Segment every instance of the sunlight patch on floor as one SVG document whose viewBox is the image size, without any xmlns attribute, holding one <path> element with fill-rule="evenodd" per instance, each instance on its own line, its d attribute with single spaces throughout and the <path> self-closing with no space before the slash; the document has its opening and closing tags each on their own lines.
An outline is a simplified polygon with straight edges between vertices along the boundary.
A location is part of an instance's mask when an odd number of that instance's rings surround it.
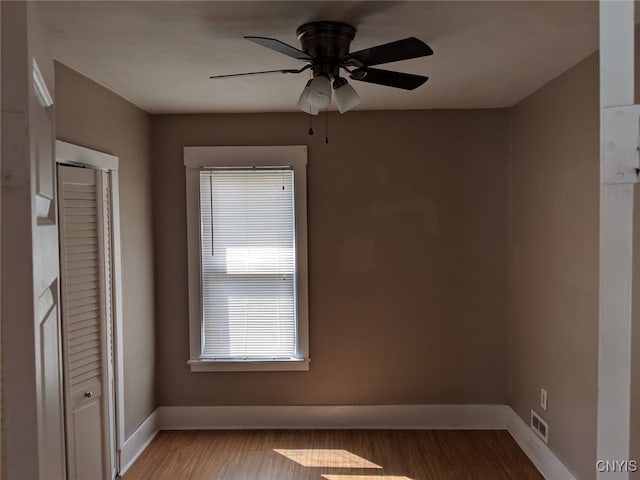
<svg viewBox="0 0 640 480">
<path fill-rule="evenodd" d="M 341 475 L 327 474 L 323 474 L 322 477 L 327 480 L 412 480 L 409 478 L 404 476 L 384 475 L 380 476 L 376 475 Z"/>
<path fill-rule="evenodd" d="M 381 469 L 382 467 L 370 461 L 356 455 L 346 450 L 338 449 L 274 449 L 274 451 L 305 467 L 344 468 L 370 468 Z M 405 477 L 366 477 L 358 476 L 358 480 L 373 478 L 380 480 L 405 480 Z M 347 480 L 350 476 L 332 476 L 331 480 L 335 477 L 336 480 Z"/>
</svg>

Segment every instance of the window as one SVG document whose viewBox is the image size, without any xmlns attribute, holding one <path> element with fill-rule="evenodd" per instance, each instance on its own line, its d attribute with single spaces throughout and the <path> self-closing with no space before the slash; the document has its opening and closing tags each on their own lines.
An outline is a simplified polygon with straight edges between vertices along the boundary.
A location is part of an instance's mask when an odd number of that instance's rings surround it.
<svg viewBox="0 0 640 480">
<path fill-rule="evenodd" d="M 190 364 L 192 371 L 277 370 L 308 370 L 308 320 L 306 238 L 306 146 L 289 146 L 285 147 L 184 147 L 186 175 L 189 266 Z"/>
</svg>

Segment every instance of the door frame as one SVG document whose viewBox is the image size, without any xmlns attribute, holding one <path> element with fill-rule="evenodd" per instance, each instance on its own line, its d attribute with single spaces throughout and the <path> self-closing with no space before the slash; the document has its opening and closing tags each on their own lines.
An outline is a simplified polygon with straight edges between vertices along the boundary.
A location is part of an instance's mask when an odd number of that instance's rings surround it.
<svg viewBox="0 0 640 480">
<path fill-rule="evenodd" d="M 114 405 L 113 418 L 115 430 L 115 468 L 118 475 L 121 470 L 121 454 L 125 441 L 124 394 L 124 377 L 122 303 L 121 249 L 119 197 L 119 157 L 101 152 L 57 139 L 55 152 L 56 164 L 74 165 L 102 170 L 108 173 L 111 181 L 111 209 L 113 217 L 112 233 L 113 271 L 113 283 L 112 287 L 113 303 L 113 323 L 112 327 L 113 337 L 114 386 L 113 399 Z"/>
<path fill-rule="evenodd" d="M 634 104 L 634 51 L 635 41 L 634 0 L 617 1 L 599 0 L 600 85 L 600 156 L 601 176 L 600 180 L 599 325 L 598 369 L 597 444 L 596 459 L 604 461 L 618 461 L 630 458 L 631 391 L 631 337 L 633 318 L 633 263 L 634 247 L 634 188 L 638 180 L 638 129 L 640 114 L 640 106 Z M 597 470 L 597 479 L 629 479 L 629 471 Z"/>
</svg>

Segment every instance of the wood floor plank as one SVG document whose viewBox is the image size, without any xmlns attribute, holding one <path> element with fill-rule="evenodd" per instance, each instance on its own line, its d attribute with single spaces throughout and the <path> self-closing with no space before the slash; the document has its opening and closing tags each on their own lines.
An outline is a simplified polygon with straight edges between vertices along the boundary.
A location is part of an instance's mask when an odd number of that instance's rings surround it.
<svg viewBox="0 0 640 480">
<path fill-rule="evenodd" d="M 123 480 L 427 480 L 542 480 L 542 476 L 506 431 L 367 430 L 258 430 L 254 431 L 161 431 L 126 474 Z"/>
</svg>

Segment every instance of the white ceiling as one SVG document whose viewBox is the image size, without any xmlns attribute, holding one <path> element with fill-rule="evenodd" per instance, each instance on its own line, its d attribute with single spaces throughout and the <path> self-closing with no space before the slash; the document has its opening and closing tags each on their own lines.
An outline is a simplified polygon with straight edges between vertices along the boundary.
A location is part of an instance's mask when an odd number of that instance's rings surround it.
<svg viewBox="0 0 640 480">
<path fill-rule="evenodd" d="M 357 50 L 411 36 L 419 37 L 434 49 L 434 56 L 389 64 L 379 67 L 430 76 L 430 80 L 423 86 L 412 92 L 351 81 L 363 99 L 360 109 L 389 110 L 447 108 L 487 108 L 513 105 L 597 49 L 598 43 L 598 2 L 560 1 L 435 2 L 427 1 L 388 2 L 370 1 L 199 2 L 127 1 L 63 2 L 46 1 L 40 5 L 53 53 L 58 60 L 97 81 L 151 113 L 294 111 L 297 99 L 309 75 L 270 75 L 209 81 L 209 75 L 273 69 L 300 67 L 302 63 L 243 39 L 243 34 L 273 37 L 300 48 L 294 31 L 302 23 L 318 20 L 331 20 L 352 23 L 358 30 L 350 51 Z"/>
</svg>

